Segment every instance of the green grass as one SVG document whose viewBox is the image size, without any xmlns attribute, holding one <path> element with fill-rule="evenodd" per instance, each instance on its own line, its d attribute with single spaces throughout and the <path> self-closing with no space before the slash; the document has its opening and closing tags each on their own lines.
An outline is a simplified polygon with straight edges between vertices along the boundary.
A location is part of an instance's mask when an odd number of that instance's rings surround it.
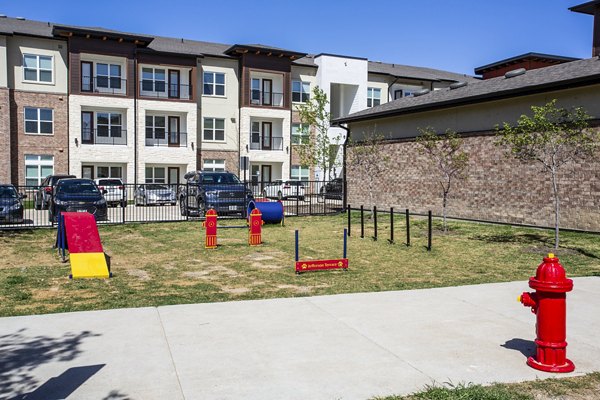
<svg viewBox="0 0 600 400">
<path fill-rule="evenodd" d="M 496 384 L 487 386 L 464 384 L 426 387 L 423 391 L 407 396 L 398 396 L 378 397 L 373 400 L 503 400 L 537 400 L 574 398 L 575 399 L 600 399 L 600 373 L 596 372 L 584 376 L 555 379 L 549 379 L 511 384 Z"/>
<path fill-rule="evenodd" d="M 104 249 L 109 256 L 114 277 L 108 280 L 69 280 L 70 268 L 68 263 L 62 264 L 52 246 L 56 230 L 0 231 L 0 316 L 191 303 L 423 288 L 521 280 L 527 280 L 552 246 L 553 231 L 452 221 L 448 234 L 442 234 L 439 222 L 435 221 L 432 252 L 427 251 L 426 220 L 415 218 L 411 219 L 412 247 L 404 246 L 404 218 L 396 217 L 395 245 L 388 244 L 389 222 L 383 215 L 379 220 L 379 241 L 371 240 L 372 226 L 368 224 L 364 239 L 359 238 L 358 213 L 353 213 L 352 235 L 348 241 L 349 271 L 327 271 L 295 275 L 294 270 L 294 230 L 300 230 L 300 255 L 304 260 L 342 257 L 342 237 L 347 215 L 295 218 L 288 218 L 285 226 L 265 225 L 263 237 L 264 245 L 257 247 L 248 247 L 246 229 L 222 229 L 219 235 L 219 247 L 214 250 L 204 249 L 204 236 L 200 222 L 114 225 L 99 227 Z M 564 232 L 560 235 L 562 246 L 557 253 L 570 276 L 600 276 L 600 242 L 598 235 Z M 241 221 L 226 221 L 222 224 L 240 225 Z"/>
</svg>

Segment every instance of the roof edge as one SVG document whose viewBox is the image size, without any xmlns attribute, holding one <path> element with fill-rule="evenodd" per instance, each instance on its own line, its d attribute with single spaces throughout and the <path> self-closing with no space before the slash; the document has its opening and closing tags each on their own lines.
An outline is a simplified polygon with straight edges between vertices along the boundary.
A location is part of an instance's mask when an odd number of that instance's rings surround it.
<svg viewBox="0 0 600 400">
<path fill-rule="evenodd" d="M 558 61 L 568 62 L 580 60 L 580 58 L 553 55 L 533 52 L 527 53 L 501 60 L 475 68 L 474 71 L 476 75 L 480 75 L 487 69 L 491 68 L 505 64 L 522 59 L 525 59 L 531 57 L 537 58 L 541 58 Z"/>
<path fill-rule="evenodd" d="M 154 37 L 149 36 L 137 35 L 128 33 L 110 32 L 101 29 L 77 27 L 73 27 L 66 25 L 58 25 L 54 24 L 52 31 L 53 35 L 58 36 L 65 36 L 60 33 L 83 35 L 91 35 L 117 39 L 121 39 L 133 42 L 139 41 L 148 44 L 154 40 Z"/>
<path fill-rule="evenodd" d="M 584 3 L 568 8 L 570 11 L 584 14 L 593 15 L 594 15 L 595 9 L 596 7 L 600 7 L 600 0 L 595 0 Z"/>
</svg>

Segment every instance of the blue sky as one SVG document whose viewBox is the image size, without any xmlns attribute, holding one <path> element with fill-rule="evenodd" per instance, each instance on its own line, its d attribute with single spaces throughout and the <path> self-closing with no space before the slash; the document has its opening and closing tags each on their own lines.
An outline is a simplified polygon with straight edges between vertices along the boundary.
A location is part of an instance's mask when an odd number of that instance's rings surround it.
<svg viewBox="0 0 600 400">
<path fill-rule="evenodd" d="M 130 0 L 93 2 L 84 0 L 48 0 L 42 1 L 0 0 L 0 13 L 37 20 L 89 26 L 98 26 L 127 31 L 226 43 L 260 43 L 310 53 L 322 52 L 367 57 L 371 60 L 430 67 L 472 74 L 475 67 L 531 51 L 536 52 L 584 58 L 591 56 L 592 29 L 593 17 L 571 12 L 567 8 L 588 0 L 503 0 L 499 1 L 451 0 L 404 0 L 338 1 L 316 0 L 289 1 L 243 0 L 172 0 L 165 2 Z"/>
</svg>

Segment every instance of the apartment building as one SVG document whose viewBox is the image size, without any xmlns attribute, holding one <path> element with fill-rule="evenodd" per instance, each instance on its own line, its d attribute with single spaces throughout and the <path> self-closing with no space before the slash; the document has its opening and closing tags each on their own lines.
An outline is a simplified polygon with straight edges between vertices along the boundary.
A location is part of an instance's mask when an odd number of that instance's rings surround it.
<svg viewBox="0 0 600 400">
<path fill-rule="evenodd" d="M 21 30 L 21 20 L 0 17 L 0 160 L 0 182 L 12 182 L 19 185 L 37 185 L 47 175 L 55 173 L 66 173 L 68 169 L 68 158 L 67 111 L 68 107 L 67 62 L 67 49 L 66 42 L 49 35 L 51 28 L 47 23 L 29 21 L 26 31 Z"/>
<path fill-rule="evenodd" d="M 331 175 L 303 166 L 297 151 L 307 133 L 300 121 L 297 107 L 309 100 L 314 87 L 320 86 L 328 96 L 331 115 L 336 118 L 406 96 L 423 89 L 434 90 L 471 77 L 431 69 L 374 62 L 361 58 L 322 53 L 315 55 L 256 44 L 223 44 L 136 34 L 105 29 L 63 25 L 0 17 L 0 107 L 11 110 L 0 117 L 0 151 L 5 162 L 0 163 L 0 180 L 33 184 L 49 173 L 67 172 L 88 178 L 117 177 L 128 183 L 181 183 L 186 170 L 231 170 L 242 178 L 256 182 L 280 179 L 310 180 L 341 176 L 341 161 Z M 345 130 L 333 126 L 328 134 L 344 143 Z M 24 132 L 27 122 L 32 130 L 37 123 L 38 133 Z M 45 133 L 51 121 L 53 135 Z"/>
</svg>

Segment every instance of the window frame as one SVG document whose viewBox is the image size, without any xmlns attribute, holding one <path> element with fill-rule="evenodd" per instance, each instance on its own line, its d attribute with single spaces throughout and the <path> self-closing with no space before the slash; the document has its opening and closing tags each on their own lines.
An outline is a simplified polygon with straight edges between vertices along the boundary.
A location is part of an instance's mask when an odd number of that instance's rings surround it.
<svg viewBox="0 0 600 400">
<path fill-rule="evenodd" d="M 24 134 L 28 135 L 47 136 L 54 136 L 54 109 L 50 108 L 40 107 L 33 107 L 25 106 L 23 109 L 23 117 L 24 123 L 23 130 Z M 41 122 L 51 122 L 52 132 L 48 133 L 41 133 Z M 37 111 L 37 120 L 27 119 L 26 112 L 27 109 L 33 109 Z M 41 110 L 48 110 L 51 112 L 52 116 L 50 121 L 45 120 L 41 121 Z M 37 125 L 37 132 L 27 132 L 27 121 L 31 122 L 35 121 Z"/>
<path fill-rule="evenodd" d="M 98 111 L 94 113 L 95 133 L 95 137 L 100 137 L 113 138 L 117 137 L 119 138 L 123 137 L 123 114 L 119 112 L 112 112 Z M 98 117 L 102 114 L 108 114 L 108 124 L 98 124 Z M 106 126 L 108 130 L 108 136 L 103 136 L 99 134 L 100 130 L 99 131 L 99 126 Z M 112 115 L 119 115 L 120 119 L 120 124 L 112 124 Z M 120 127 L 118 136 L 115 136 L 112 134 L 113 130 L 113 126 L 115 127 L 119 126 Z"/>
<path fill-rule="evenodd" d="M 26 83 L 34 83 L 39 84 L 54 85 L 55 78 L 54 77 L 54 55 L 48 55 L 27 53 L 23 53 L 22 56 L 23 82 Z M 27 56 L 36 57 L 36 68 L 26 67 L 25 59 Z M 41 68 L 40 63 L 40 57 L 50 58 L 51 69 Z M 32 80 L 26 79 L 26 71 L 28 68 L 30 70 L 35 69 L 36 73 L 36 80 Z M 51 75 L 51 81 L 44 81 L 40 80 L 42 70 L 45 71 L 50 71 Z"/>
<path fill-rule="evenodd" d="M 167 184 L 167 169 L 166 167 L 156 166 L 147 166 L 146 164 L 145 169 L 145 176 L 144 180 L 145 184 Z M 159 179 L 163 179 L 163 181 L 161 182 L 157 182 L 156 179 L 156 170 L 162 170 L 164 174 L 164 178 L 157 178 Z M 148 170 L 152 170 L 151 177 L 152 178 L 149 178 Z"/>
<path fill-rule="evenodd" d="M 166 97 L 169 94 L 168 73 L 169 70 L 166 68 L 162 68 L 150 66 L 142 66 L 142 76 L 140 88 L 140 92 L 151 93 L 163 93 Z M 156 70 L 163 71 L 164 80 L 156 79 Z M 144 70 L 151 70 L 152 79 L 148 79 L 144 78 Z M 156 82 L 162 82 L 164 86 L 164 90 L 160 91 L 161 90 L 156 90 Z M 144 82 L 151 82 L 152 86 L 151 90 L 144 89 Z"/>
<path fill-rule="evenodd" d="M 168 118 L 164 115 L 146 115 L 144 120 L 145 124 L 145 138 L 159 141 L 160 140 L 166 141 L 168 133 L 167 132 L 167 122 Z M 163 129 L 163 137 L 159 139 L 156 135 L 156 130 L 158 126 L 159 129 Z M 162 127 L 156 125 L 156 118 L 161 118 L 164 120 L 164 124 Z M 152 129 L 152 137 L 148 137 L 148 129 Z M 148 118 L 152 118 L 152 125 L 148 126 Z"/>
<path fill-rule="evenodd" d="M 226 143 L 226 124 L 224 118 L 208 117 L 203 117 L 202 136 L 202 142 L 222 143 Z M 216 120 L 223 120 L 223 140 L 216 139 L 216 132 L 222 130 L 216 128 Z M 212 139 L 206 139 L 205 135 L 207 131 L 212 131 Z M 206 124 L 207 120 L 212 120 L 212 128 L 207 128 Z"/>
<path fill-rule="evenodd" d="M 203 163 L 202 171 L 215 172 L 226 172 L 225 164 L 226 160 L 224 159 L 205 159 L 204 158 Z M 216 166 L 220 166 L 217 169 Z M 222 168 L 220 167 L 222 164 Z"/>
<path fill-rule="evenodd" d="M 24 166 L 25 164 L 24 174 L 25 182 L 26 186 L 40 186 L 41 184 L 48 175 L 54 175 L 54 155 L 42 154 L 24 154 Z M 37 177 L 27 177 L 27 166 L 33 166 L 37 167 Z M 46 176 L 41 176 L 42 172 L 42 167 L 49 167 L 50 165 L 52 169 L 50 173 L 45 175 Z M 37 184 L 33 185 L 28 185 L 27 183 L 28 179 L 37 179 Z M 52 160 L 42 160 L 42 157 L 50 157 Z M 36 159 L 32 161 L 31 157 L 36 157 Z M 28 161 L 28 157 L 30 158 Z"/>
<path fill-rule="evenodd" d="M 311 90 L 310 89 L 310 82 L 308 82 L 300 80 L 292 80 L 292 103 L 300 104 L 304 104 L 310 101 Z M 294 88 L 294 84 L 296 83 L 300 83 L 300 91 L 295 91 Z M 299 93 L 300 101 L 295 101 L 294 99 L 294 95 L 295 93 Z M 305 92 L 304 84 L 308 85 L 308 92 Z"/>
<path fill-rule="evenodd" d="M 300 165 L 291 165 L 290 172 L 290 180 L 295 181 L 305 182 L 309 182 L 310 180 L 310 167 L 303 167 Z M 298 172 L 298 175 L 294 176 L 294 172 L 295 168 Z M 306 175 L 303 175 L 304 170 L 306 173 Z"/>
<path fill-rule="evenodd" d="M 304 145 L 308 144 L 309 136 L 310 138 L 310 133 L 308 129 L 304 131 L 304 125 L 306 124 L 298 123 L 292 123 L 291 126 L 291 144 L 294 145 Z M 295 135 L 294 131 L 294 127 L 295 125 L 299 126 L 299 128 L 298 132 L 302 132 L 300 134 L 296 133 Z M 295 138 L 299 138 L 300 139 L 296 143 Z"/>
<path fill-rule="evenodd" d="M 368 87 L 367 90 L 367 108 L 370 108 L 381 105 L 381 88 L 372 87 Z M 379 102 L 378 104 L 374 104 L 375 99 Z M 373 96 L 376 93 L 378 93 L 378 97 Z M 368 104 L 370 103 L 371 105 Z"/>
<path fill-rule="evenodd" d="M 98 89 L 104 90 L 108 90 L 119 91 L 123 90 L 123 66 L 120 64 L 108 62 L 102 62 L 98 61 L 93 63 L 93 68 L 95 81 L 93 86 Z M 100 75 L 98 71 L 98 65 L 107 65 L 107 75 Z M 111 72 L 113 66 L 119 67 L 119 76 L 113 76 Z M 107 82 L 107 86 L 101 86 L 99 83 L 99 79 L 97 79 L 101 77 L 106 78 Z M 112 79 L 118 79 L 119 84 L 118 87 L 112 87 Z"/>
<path fill-rule="evenodd" d="M 203 96 L 218 97 L 222 97 L 222 98 L 226 97 L 226 74 L 223 72 L 203 71 L 202 80 L 202 87 L 203 85 L 202 94 Z M 223 95 L 216 94 L 216 86 L 223 86 Z M 223 75 L 223 83 L 216 83 L 216 75 Z M 207 83 L 206 76 L 208 74 L 212 74 L 212 82 Z M 210 85 L 212 88 L 212 93 L 206 93 L 206 85 Z"/>
</svg>

